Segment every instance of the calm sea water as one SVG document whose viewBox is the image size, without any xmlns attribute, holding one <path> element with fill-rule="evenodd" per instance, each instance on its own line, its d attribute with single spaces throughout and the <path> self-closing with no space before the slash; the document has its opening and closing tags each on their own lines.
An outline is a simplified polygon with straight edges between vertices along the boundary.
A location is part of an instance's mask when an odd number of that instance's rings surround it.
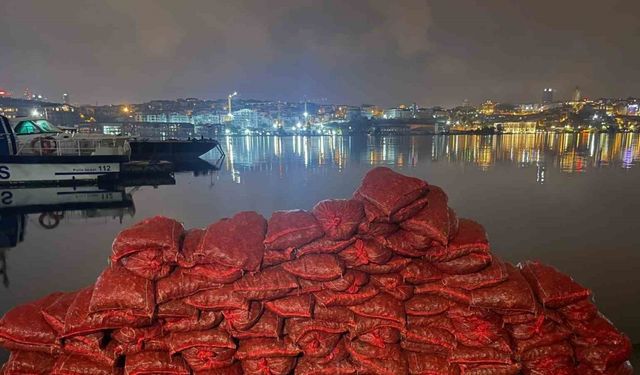
<svg viewBox="0 0 640 375">
<path fill-rule="evenodd" d="M 218 171 L 175 173 L 175 181 L 145 181 L 159 186 L 129 187 L 122 191 L 83 193 L 69 189 L 40 189 L 0 190 L 0 248 L 4 261 L 4 287 L 0 285 L 0 314 L 13 306 L 58 290 L 74 290 L 92 283 L 106 264 L 113 238 L 122 229 L 148 216 L 165 215 L 180 219 L 189 227 L 203 226 L 241 210 L 255 210 L 268 217 L 273 210 L 300 208 L 309 209 L 320 199 L 350 197 L 364 174 L 373 166 L 384 165 L 443 187 L 459 216 L 476 219 L 486 227 L 495 253 L 513 263 L 526 259 L 538 259 L 554 265 L 594 291 L 596 302 L 602 311 L 638 344 L 640 337 L 640 134 L 546 135 L 398 137 L 232 137 L 220 139 L 227 155 Z M 210 153 L 205 158 L 214 159 L 218 156 Z"/>
</svg>

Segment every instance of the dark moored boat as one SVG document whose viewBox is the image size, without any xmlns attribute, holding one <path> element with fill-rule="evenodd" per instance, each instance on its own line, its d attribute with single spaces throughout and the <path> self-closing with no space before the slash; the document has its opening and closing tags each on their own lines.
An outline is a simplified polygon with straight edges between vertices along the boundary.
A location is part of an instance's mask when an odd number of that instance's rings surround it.
<svg viewBox="0 0 640 375">
<path fill-rule="evenodd" d="M 195 159 L 209 151 L 215 148 L 223 155 L 225 155 L 218 141 L 211 139 L 181 140 L 172 140 L 160 141 L 136 139 L 131 139 L 129 143 L 131 147 L 131 160 L 156 160 L 179 161 L 186 161 Z"/>
</svg>

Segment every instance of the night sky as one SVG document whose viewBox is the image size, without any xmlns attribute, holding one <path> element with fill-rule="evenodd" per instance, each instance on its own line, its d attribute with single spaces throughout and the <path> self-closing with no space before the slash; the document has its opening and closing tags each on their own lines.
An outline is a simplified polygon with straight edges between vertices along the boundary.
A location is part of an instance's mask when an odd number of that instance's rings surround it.
<svg viewBox="0 0 640 375">
<path fill-rule="evenodd" d="M 474 105 L 486 99 L 514 102 L 539 102 L 543 86 L 556 88 L 558 97 L 569 97 L 577 84 L 586 97 L 624 97 L 640 95 L 640 0 L 569 0 L 407 1 L 391 0 L 371 1 L 343 0 L 332 1 L 280 0 L 259 1 L 167 0 L 52 1 L 2 0 L 0 4 L 0 86 L 19 94 L 27 87 L 59 101 L 63 92 L 69 92 L 73 103 L 95 104 L 140 102 L 153 99 L 172 99 L 180 97 L 220 98 L 237 89 L 243 98 L 298 100 L 324 98 L 331 103 L 394 105 L 413 102 L 426 106 L 455 106 L 467 99 Z"/>
</svg>

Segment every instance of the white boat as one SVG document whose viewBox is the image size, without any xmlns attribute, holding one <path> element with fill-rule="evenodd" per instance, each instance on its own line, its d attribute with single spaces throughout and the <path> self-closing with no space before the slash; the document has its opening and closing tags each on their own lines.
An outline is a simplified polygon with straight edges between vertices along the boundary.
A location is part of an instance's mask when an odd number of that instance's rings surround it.
<svg viewBox="0 0 640 375">
<path fill-rule="evenodd" d="M 129 161 L 131 152 L 127 138 L 93 134 L 66 133 L 53 125 L 45 119 L 27 118 L 8 119 L 0 115 L 0 185 L 69 183 L 95 181 L 101 176 L 120 173 L 121 163 Z"/>
</svg>

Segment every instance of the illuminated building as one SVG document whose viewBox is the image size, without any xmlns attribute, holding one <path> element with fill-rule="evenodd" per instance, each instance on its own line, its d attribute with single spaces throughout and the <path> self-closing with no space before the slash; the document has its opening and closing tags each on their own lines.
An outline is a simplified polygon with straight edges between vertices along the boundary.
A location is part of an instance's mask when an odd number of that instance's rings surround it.
<svg viewBox="0 0 640 375">
<path fill-rule="evenodd" d="M 534 133 L 537 127 L 537 123 L 534 121 L 509 121 L 503 122 L 495 123 L 496 128 L 501 131 L 505 133 Z"/>
<path fill-rule="evenodd" d="M 553 102 L 553 100 L 554 90 L 551 88 L 545 88 L 543 89 L 542 98 L 542 103 L 544 104 L 548 104 Z"/>
<path fill-rule="evenodd" d="M 492 115 L 495 111 L 496 104 L 491 101 L 492 100 L 486 100 L 481 106 L 480 112 L 485 115 Z"/>
<path fill-rule="evenodd" d="M 258 128 L 258 116 L 257 111 L 249 109 L 242 109 L 237 111 L 233 112 L 233 125 L 242 128 Z"/>
<path fill-rule="evenodd" d="M 7 90 L 0 88 L 0 98 L 7 97 L 7 98 L 10 97 L 10 92 Z"/>
<path fill-rule="evenodd" d="M 411 110 L 406 108 L 400 107 L 396 108 L 391 108 L 384 111 L 384 113 L 383 117 L 386 119 L 408 119 L 413 118 L 413 115 Z"/>
</svg>

